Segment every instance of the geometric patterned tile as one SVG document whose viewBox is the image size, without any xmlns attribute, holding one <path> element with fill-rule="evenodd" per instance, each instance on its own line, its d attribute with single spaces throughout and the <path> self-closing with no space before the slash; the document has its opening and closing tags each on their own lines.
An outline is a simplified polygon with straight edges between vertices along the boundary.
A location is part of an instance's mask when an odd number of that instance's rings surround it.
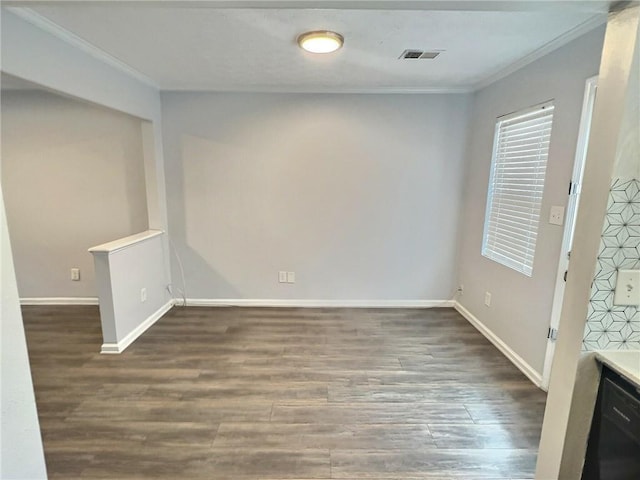
<svg viewBox="0 0 640 480">
<path fill-rule="evenodd" d="M 608 200 L 607 214 L 604 222 L 595 276 L 592 287 L 588 316 L 583 339 L 583 350 L 587 351 L 607 349 L 611 350 L 626 349 L 640 349 L 640 312 L 636 306 L 613 306 L 613 299 L 618 269 L 640 269 L 640 181 L 615 179 L 612 183 Z"/>
</svg>

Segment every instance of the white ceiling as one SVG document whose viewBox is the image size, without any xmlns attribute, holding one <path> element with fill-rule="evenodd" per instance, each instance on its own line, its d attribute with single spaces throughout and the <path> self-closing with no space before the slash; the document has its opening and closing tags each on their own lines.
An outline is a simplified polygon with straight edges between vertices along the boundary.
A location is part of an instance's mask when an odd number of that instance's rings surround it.
<svg viewBox="0 0 640 480">
<path fill-rule="evenodd" d="M 275 91 L 449 91 L 471 89 L 569 40 L 604 21 L 607 2 L 591 2 L 588 9 L 584 3 L 544 2 L 544 8 L 497 10 L 493 8 L 469 10 L 404 10 L 269 8 L 213 8 L 209 5 L 176 6 L 175 1 L 171 7 L 140 5 L 41 5 L 19 12 L 37 24 L 91 50 L 99 56 L 106 52 L 112 62 L 124 64 L 164 90 Z M 335 30 L 345 36 L 345 47 L 337 53 L 321 56 L 306 53 L 297 47 L 295 39 L 302 32 L 317 29 Z M 398 60 L 404 49 L 443 50 L 436 60 Z"/>
</svg>

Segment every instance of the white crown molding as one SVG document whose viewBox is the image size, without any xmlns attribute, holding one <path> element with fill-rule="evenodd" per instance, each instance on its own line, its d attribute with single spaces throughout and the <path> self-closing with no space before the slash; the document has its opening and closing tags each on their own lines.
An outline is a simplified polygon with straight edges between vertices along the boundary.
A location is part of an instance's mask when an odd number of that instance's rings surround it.
<svg viewBox="0 0 640 480">
<path fill-rule="evenodd" d="M 73 33 L 69 31 L 29 8 L 15 7 L 7 7 L 9 11 L 38 28 L 52 35 L 70 45 L 88 54 L 94 58 L 145 84 L 159 90 L 159 86 L 152 79 L 120 60 Z"/>
<path fill-rule="evenodd" d="M 539 388 L 543 389 L 542 375 L 537 371 L 512 349 L 501 339 L 468 310 L 458 302 L 454 301 L 454 308 L 473 326 L 484 336 L 527 377 Z"/>
<path fill-rule="evenodd" d="M 153 7 L 159 4 L 168 7 L 205 8 L 259 8 L 272 9 L 276 8 L 303 9 L 345 9 L 368 10 L 418 10 L 513 11 L 558 11 L 559 9 L 589 11 L 606 11 L 610 2 L 605 0 L 571 0 L 567 2 L 556 2 L 552 0 L 485 0 L 481 1 L 475 0 L 137 0 L 133 2 L 129 0 L 4 0 L 5 5 L 40 5 L 44 4 L 61 5 L 70 5 L 84 3 L 102 4 L 133 3 L 141 7 Z"/>
<path fill-rule="evenodd" d="M 234 85 L 232 86 L 218 86 L 191 88 L 171 87 L 162 89 L 162 93 L 271 93 L 294 94 L 462 94 L 471 93 L 475 90 L 469 86 L 455 87 L 371 87 L 363 88 L 309 87 L 290 86 L 286 87 L 282 86 L 252 86 L 240 87 Z"/>
<path fill-rule="evenodd" d="M 566 32 L 539 48 L 530 53 L 524 57 L 492 74 L 472 86 L 471 90 L 476 91 L 480 90 L 502 79 L 541 58 L 603 24 L 607 21 L 607 14 L 597 14 L 581 24 Z"/>
<path fill-rule="evenodd" d="M 20 304 L 23 305 L 99 305 L 98 298 L 92 297 L 26 297 L 20 299 Z"/>
<path fill-rule="evenodd" d="M 429 308 L 454 307 L 454 300 L 319 300 L 297 299 L 202 299 L 186 298 L 187 306 L 210 307 L 282 307 L 305 308 Z M 176 299 L 176 305 L 182 305 L 182 299 Z"/>
</svg>

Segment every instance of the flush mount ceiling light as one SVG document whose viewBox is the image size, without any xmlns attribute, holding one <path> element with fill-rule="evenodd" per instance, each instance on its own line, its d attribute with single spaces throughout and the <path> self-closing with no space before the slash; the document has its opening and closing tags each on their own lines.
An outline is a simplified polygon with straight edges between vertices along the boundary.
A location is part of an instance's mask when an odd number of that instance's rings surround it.
<svg viewBox="0 0 640 480">
<path fill-rule="evenodd" d="M 297 42 L 300 47 L 306 51 L 313 53 L 331 53 L 341 48 L 344 42 L 344 38 L 338 33 L 330 31 L 312 31 L 301 34 L 297 39 Z"/>
</svg>

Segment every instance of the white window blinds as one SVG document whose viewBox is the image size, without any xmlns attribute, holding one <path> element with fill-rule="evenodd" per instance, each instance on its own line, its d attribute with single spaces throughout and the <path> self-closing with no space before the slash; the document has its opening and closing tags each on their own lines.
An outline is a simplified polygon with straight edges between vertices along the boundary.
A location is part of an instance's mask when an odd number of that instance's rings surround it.
<svg viewBox="0 0 640 480">
<path fill-rule="evenodd" d="M 552 103 L 548 103 L 502 117 L 498 120 L 496 127 L 487 205 L 482 252 L 484 256 L 529 276 L 532 272 L 544 185 L 554 108 Z"/>
</svg>

